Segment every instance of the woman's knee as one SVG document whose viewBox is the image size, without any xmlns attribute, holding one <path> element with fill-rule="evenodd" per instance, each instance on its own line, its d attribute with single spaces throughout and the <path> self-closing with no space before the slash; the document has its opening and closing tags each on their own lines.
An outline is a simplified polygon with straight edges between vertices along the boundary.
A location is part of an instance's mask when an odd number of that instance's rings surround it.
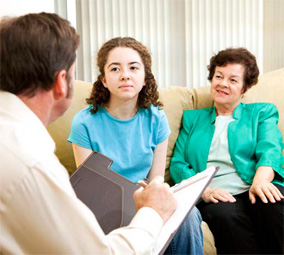
<svg viewBox="0 0 284 255">
<path fill-rule="evenodd" d="M 214 204 L 212 203 L 205 206 L 200 210 L 203 218 L 206 222 L 211 222 L 209 221 L 216 222 L 234 222 L 241 217 L 246 214 L 243 210 L 239 210 L 238 208 L 239 206 L 234 203 L 230 203 L 221 202 Z"/>
</svg>

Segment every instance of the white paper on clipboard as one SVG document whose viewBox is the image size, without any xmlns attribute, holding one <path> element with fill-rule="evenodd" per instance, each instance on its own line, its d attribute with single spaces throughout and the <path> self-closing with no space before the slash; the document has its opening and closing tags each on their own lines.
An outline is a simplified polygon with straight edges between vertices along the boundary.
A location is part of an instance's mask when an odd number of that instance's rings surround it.
<svg viewBox="0 0 284 255">
<path fill-rule="evenodd" d="M 198 201 L 201 195 L 212 179 L 220 167 L 213 167 L 213 166 L 209 168 L 188 179 L 187 179 L 176 185 L 171 188 L 173 191 L 177 201 L 177 209 L 164 225 L 159 235 L 153 250 L 153 254 L 163 254 L 166 248 L 165 243 L 167 239 L 169 244 L 173 237 L 191 210 Z"/>
</svg>

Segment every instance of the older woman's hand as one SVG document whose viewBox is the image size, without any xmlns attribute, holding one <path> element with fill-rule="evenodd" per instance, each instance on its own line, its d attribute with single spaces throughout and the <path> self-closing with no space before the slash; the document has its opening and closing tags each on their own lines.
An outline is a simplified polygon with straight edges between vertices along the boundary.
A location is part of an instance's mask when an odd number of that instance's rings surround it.
<svg viewBox="0 0 284 255">
<path fill-rule="evenodd" d="M 275 198 L 278 202 L 279 201 L 284 198 L 284 197 L 278 189 L 278 188 L 271 183 L 274 177 L 274 171 L 271 167 L 261 166 L 260 165 L 257 170 L 251 186 L 249 192 L 249 199 L 253 205 L 256 201 L 255 195 L 259 196 L 263 203 L 268 203 L 268 199 L 271 203 L 276 203 Z"/>
<path fill-rule="evenodd" d="M 202 195 L 202 199 L 207 203 L 211 202 L 216 203 L 220 202 L 218 201 L 227 202 L 236 202 L 236 199 L 228 192 L 224 190 L 220 189 L 212 189 L 209 187 L 207 187 L 203 193 Z"/>
</svg>

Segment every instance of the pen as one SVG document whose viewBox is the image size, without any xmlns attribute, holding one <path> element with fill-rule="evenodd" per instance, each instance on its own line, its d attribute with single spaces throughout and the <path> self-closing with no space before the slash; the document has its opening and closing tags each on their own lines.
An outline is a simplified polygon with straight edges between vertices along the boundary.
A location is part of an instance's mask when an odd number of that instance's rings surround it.
<svg viewBox="0 0 284 255">
<path fill-rule="evenodd" d="M 142 179 L 144 180 L 139 180 L 138 183 L 141 187 L 145 188 L 150 182 L 150 180 L 146 178 Z"/>
</svg>

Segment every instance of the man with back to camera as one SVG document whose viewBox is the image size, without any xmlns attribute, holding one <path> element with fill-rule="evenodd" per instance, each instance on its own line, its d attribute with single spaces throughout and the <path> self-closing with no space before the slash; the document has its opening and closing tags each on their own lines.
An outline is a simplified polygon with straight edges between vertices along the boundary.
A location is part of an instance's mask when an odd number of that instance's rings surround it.
<svg viewBox="0 0 284 255">
<path fill-rule="evenodd" d="M 175 210 L 176 202 L 168 185 L 163 182 L 162 178 L 157 177 L 144 189 L 140 189 L 134 193 L 135 204 L 138 210 L 131 223 L 126 227 L 117 229 L 105 236 L 92 212 L 77 198 L 70 184 L 68 174 L 55 155 L 55 144 L 45 127 L 64 113 L 71 103 L 75 78 L 75 65 L 76 53 L 79 43 L 79 36 L 67 21 L 54 14 L 41 13 L 39 14 L 30 14 L 15 18 L 3 20 L 0 25 L 1 53 L 0 100 L 0 174 L 0 202 L 1 224 L 0 253 L 9 254 L 150 254 L 154 243 L 163 224 Z"/>
</svg>

